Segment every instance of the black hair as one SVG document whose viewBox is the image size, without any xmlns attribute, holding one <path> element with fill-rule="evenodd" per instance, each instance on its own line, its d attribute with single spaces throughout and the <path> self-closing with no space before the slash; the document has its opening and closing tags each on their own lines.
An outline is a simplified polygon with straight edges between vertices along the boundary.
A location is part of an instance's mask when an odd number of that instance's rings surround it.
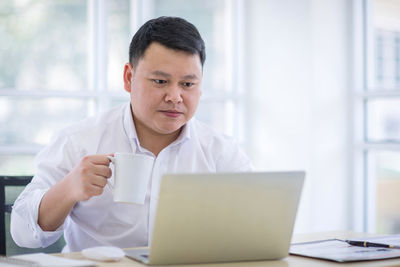
<svg viewBox="0 0 400 267">
<path fill-rule="evenodd" d="M 144 55 L 145 51 L 152 42 L 157 42 L 166 47 L 171 49 L 180 50 L 193 54 L 198 54 L 203 65 L 206 57 L 205 50 L 205 46 L 204 42 L 195 26 L 182 18 L 176 17 L 169 17 L 164 16 L 147 21 L 144 25 L 143 24 L 133 37 L 129 49 L 129 61 L 134 67 Z"/>
</svg>

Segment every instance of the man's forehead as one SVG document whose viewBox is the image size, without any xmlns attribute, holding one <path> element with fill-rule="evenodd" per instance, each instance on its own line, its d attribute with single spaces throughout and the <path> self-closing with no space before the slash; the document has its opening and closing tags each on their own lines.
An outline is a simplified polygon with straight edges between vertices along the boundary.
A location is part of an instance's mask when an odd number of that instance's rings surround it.
<svg viewBox="0 0 400 267">
<path fill-rule="evenodd" d="M 156 57 L 157 59 L 161 59 L 158 57 L 163 56 L 168 57 L 175 58 L 175 56 L 181 54 L 181 55 L 185 55 L 189 58 L 193 58 L 196 62 L 198 59 L 198 62 L 202 67 L 201 60 L 199 53 L 192 53 L 188 51 L 179 49 L 171 48 L 168 47 L 158 42 L 152 42 L 146 49 L 143 55 L 138 61 L 138 64 L 140 61 L 147 60 L 145 59 Z"/>
</svg>

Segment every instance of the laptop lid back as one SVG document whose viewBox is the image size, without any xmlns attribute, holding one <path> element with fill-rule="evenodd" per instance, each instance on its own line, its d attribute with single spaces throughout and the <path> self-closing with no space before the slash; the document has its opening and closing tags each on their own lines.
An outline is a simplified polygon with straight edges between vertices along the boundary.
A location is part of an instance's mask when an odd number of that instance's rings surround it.
<svg viewBox="0 0 400 267">
<path fill-rule="evenodd" d="M 163 176 L 150 251 L 149 264 L 174 264 L 256 260 L 277 259 L 287 256 L 293 229 L 304 177 L 304 172 L 277 172 L 263 173 L 254 173 L 173 174 Z"/>
</svg>

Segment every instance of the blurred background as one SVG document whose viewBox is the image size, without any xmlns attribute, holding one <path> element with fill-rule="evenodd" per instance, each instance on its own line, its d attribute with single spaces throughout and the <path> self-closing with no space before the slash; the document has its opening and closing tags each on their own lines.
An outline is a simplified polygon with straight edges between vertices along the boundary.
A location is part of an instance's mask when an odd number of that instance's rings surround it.
<svg viewBox="0 0 400 267">
<path fill-rule="evenodd" d="M 14 0 L 0 2 L 0 175 L 30 175 L 34 173 L 34 156 L 58 130 L 69 124 L 128 101 L 130 96 L 123 90 L 122 72 L 124 64 L 128 61 L 128 47 L 133 34 L 148 19 L 164 15 L 183 17 L 197 26 L 206 43 L 207 55 L 204 71 L 203 96 L 196 116 L 224 133 L 235 137 L 253 161 L 257 170 L 306 170 L 307 176 L 294 232 L 308 232 L 338 230 L 368 231 L 387 234 L 400 232 L 400 71 L 400 1 L 395 0 L 97 0 Z M 17 194 L 11 189 L 6 197 L 12 200 Z"/>
</svg>

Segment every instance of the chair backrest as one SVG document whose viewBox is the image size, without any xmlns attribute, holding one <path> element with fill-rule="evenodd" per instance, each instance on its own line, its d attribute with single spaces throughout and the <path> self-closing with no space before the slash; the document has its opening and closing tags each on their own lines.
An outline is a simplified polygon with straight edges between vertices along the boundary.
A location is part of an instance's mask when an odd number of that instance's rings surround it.
<svg viewBox="0 0 400 267">
<path fill-rule="evenodd" d="M 9 228 L 10 226 L 10 217 L 13 203 L 18 196 L 22 191 L 27 184 L 29 184 L 32 179 L 32 176 L 0 176 L 0 255 L 12 256 L 12 255 L 41 252 L 48 253 L 59 253 L 65 245 L 65 241 L 63 236 L 59 238 L 57 242 L 45 248 L 38 248 L 34 249 L 30 248 L 23 248 L 16 245 L 12 240 Z"/>
<path fill-rule="evenodd" d="M 6 255 L 6 213 L 11 213 L 13 203 L 6 203 L 6 186 L 26 186 L 32 180 L 32 176 L 0 176 L 0 255 Z"/>
</svg>

